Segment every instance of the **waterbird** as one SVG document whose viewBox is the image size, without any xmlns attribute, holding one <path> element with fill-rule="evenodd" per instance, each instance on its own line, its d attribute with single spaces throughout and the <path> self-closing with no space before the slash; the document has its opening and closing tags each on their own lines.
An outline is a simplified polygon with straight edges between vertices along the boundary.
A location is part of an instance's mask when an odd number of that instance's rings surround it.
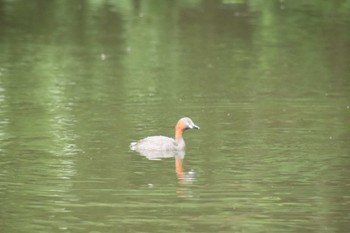
<svg viewBox="0 0 350 233">
<path fill-rule="evenodd" d="M 188 117 L 184 117 L 179 119 L 175 127 L 175 136 L 174 138 L 163 136 L 150 136 L 140 140 L 136 142 L 132 142 L 130 145 L 130 149 L 138 152 L 142 154 L 149 152 L 156 154 L 173 154 L 171 153 L 162 153 L 165 152 L 173 152 L 177 153 L 181 151 L 184 151 L 185 147 L 185 142 L 183 138 L 183 134 L 185 130 L 190 129 L 200 129 L 200 127 L 193 123 L 193 121 Z"/>
</svg>

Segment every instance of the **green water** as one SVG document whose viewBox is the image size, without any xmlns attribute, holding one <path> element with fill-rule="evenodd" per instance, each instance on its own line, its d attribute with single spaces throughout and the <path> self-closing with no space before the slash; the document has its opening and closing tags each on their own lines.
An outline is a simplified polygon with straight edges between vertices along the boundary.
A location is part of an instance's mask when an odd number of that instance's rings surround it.
<svg viewBox="0 0 350 233">
<path fill-rule="evenodd" d="M 327 1 L 163 1 L 73 1 L 7 0 L 0 3 L 0 232 L 279 232 L 348 232 L 350 228 L 350 32 L 350 1 L 343 0 Z M 151 135 L 173 136 L 175 123 L 181 116 L 190 116 L 202 129 L 185 132 L 187 148 L 183 164 L 184 174 L 175 173 L 175 159 L 150 160 L 128 149 L 130 142 Z"/>
</svg>

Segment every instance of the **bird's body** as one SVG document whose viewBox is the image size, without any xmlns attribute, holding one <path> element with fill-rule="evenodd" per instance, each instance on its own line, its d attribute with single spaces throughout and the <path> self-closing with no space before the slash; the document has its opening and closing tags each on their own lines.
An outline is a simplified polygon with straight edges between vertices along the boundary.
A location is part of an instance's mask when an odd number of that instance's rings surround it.
<svg viewBox="0 0 350 233">
<path fill-rule="evenodd" d="M 141 153 L 147 151 L 180 151 L 185 149 L 185 143 L 183 137 L 183 132 L 187 129 L 199 129 L 199 127 L 193 123 L 192 119 L 185 117 L 180 119 L 177 123 L 175 127 L 175 138 L 172 138 L 164 136 L 153 136 L 147 137 L 136 142 L 132 142 L 130 145 L 130 148 Z"/>
</svg>

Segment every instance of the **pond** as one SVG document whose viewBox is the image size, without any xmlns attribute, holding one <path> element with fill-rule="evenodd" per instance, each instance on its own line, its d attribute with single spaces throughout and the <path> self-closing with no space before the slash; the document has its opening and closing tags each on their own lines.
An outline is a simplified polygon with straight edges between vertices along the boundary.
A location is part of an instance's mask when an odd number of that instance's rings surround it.
<svg viewBox="0 0 350 233">
<path fill-rule="evenodd" d="M 350 65 L 350 1 L 340 0 L 325 2 L 313 1 L 211 1 L 207 0 L 179 1 L 128 1 L 39 1 L 0 1 L 0 232 L 286 232 L 348 232 L 350 228 Z M 156 158 L 144 156 L 128 148 L 131 142 L 153 135 L 174 136 L 175 123 L 183 116 L 190 117 L 201 129 L 185 131 L 186 149 L 185 153 Z"/>
</svg>

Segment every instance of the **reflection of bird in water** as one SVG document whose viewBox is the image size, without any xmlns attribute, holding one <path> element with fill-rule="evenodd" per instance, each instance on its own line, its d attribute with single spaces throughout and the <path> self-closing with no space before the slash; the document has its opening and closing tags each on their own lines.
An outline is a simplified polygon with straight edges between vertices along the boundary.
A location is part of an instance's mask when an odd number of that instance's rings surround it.
<svg viewBox="0 0 350 233">
<path fill-rule="evenodd" d="M 170 151 L 152 150 L 138 150 L 138 151 L 141 156 L 145 156 L 147 159 L 152 160 L 158 160 L 168 158 L 172 158 L 177 157 L 183 159 L 185 155 L 185 150 L 174 151 Z"/>
<path fill-rule="evenodd" d="M 191 188 L 187 185 L 191 185 L 196 179 L 196 175 L 195 172 L 191 170 L 192 171 L 185 172 L 183 168 L 183 159 L 184 157 L 179 156 L 175 156 L 175 164 L 176 172 L 178 180 L 179 185 L 176 190 L 177 196 L 181 198 L 189 198 L 193 197 L 193 194 Z"/>
<path fill-rule="evenodd" d="M 173 138 L 162 136 L 153 136 L 147 137 L 136 142 L 132 142 L 130 145 L 130 149 L 137 151 L 142 154 L 150 154 L 150 153 L 154 154 L 156 153 L 163 158 L 164 154 L 169 154 L 168 152 L 172 151 L 176 153 L 185 149 L 185 143 L 183 137 L 183 132 L 188 129 L 199 129 L 199 127 L 193 123 L 192 119 L 185 117 L 180 119 L 177 123 L 175 127 L 175 138 Z"/>
<path fill-rule="evenodd" d="M 145 150 L 139 152 L 140 154 L 150 160 L 158 160 L 166 158 L 170 158 L 174 157 L 175 159 L 175 169 L 179 185 L 176 190 L 177 196 L 183 198 L 189 198 L 193 197 L 193 195 L 191 189 L 187 186 L 192 184 L 196 180 L 196 176 L 195 172 L 191 170 L 192 171 L 185 172 L 183 166 L 183 162 L 185 154 L 185 150 L 175 151 L 165 151 Z M 149 188 L 154 186 L 149 184 Z"/>
<path fill-rule="evenodd" d="M 192 183 L 195 179 L 195 172 L 191 170 L 192 171 L 185 172 L 183 168 L 183 158 L 185 157 L 175 156 L 175 165 L 176 173 L 180 183 L 184 184 L 188 184 Z"/>
</svg>

